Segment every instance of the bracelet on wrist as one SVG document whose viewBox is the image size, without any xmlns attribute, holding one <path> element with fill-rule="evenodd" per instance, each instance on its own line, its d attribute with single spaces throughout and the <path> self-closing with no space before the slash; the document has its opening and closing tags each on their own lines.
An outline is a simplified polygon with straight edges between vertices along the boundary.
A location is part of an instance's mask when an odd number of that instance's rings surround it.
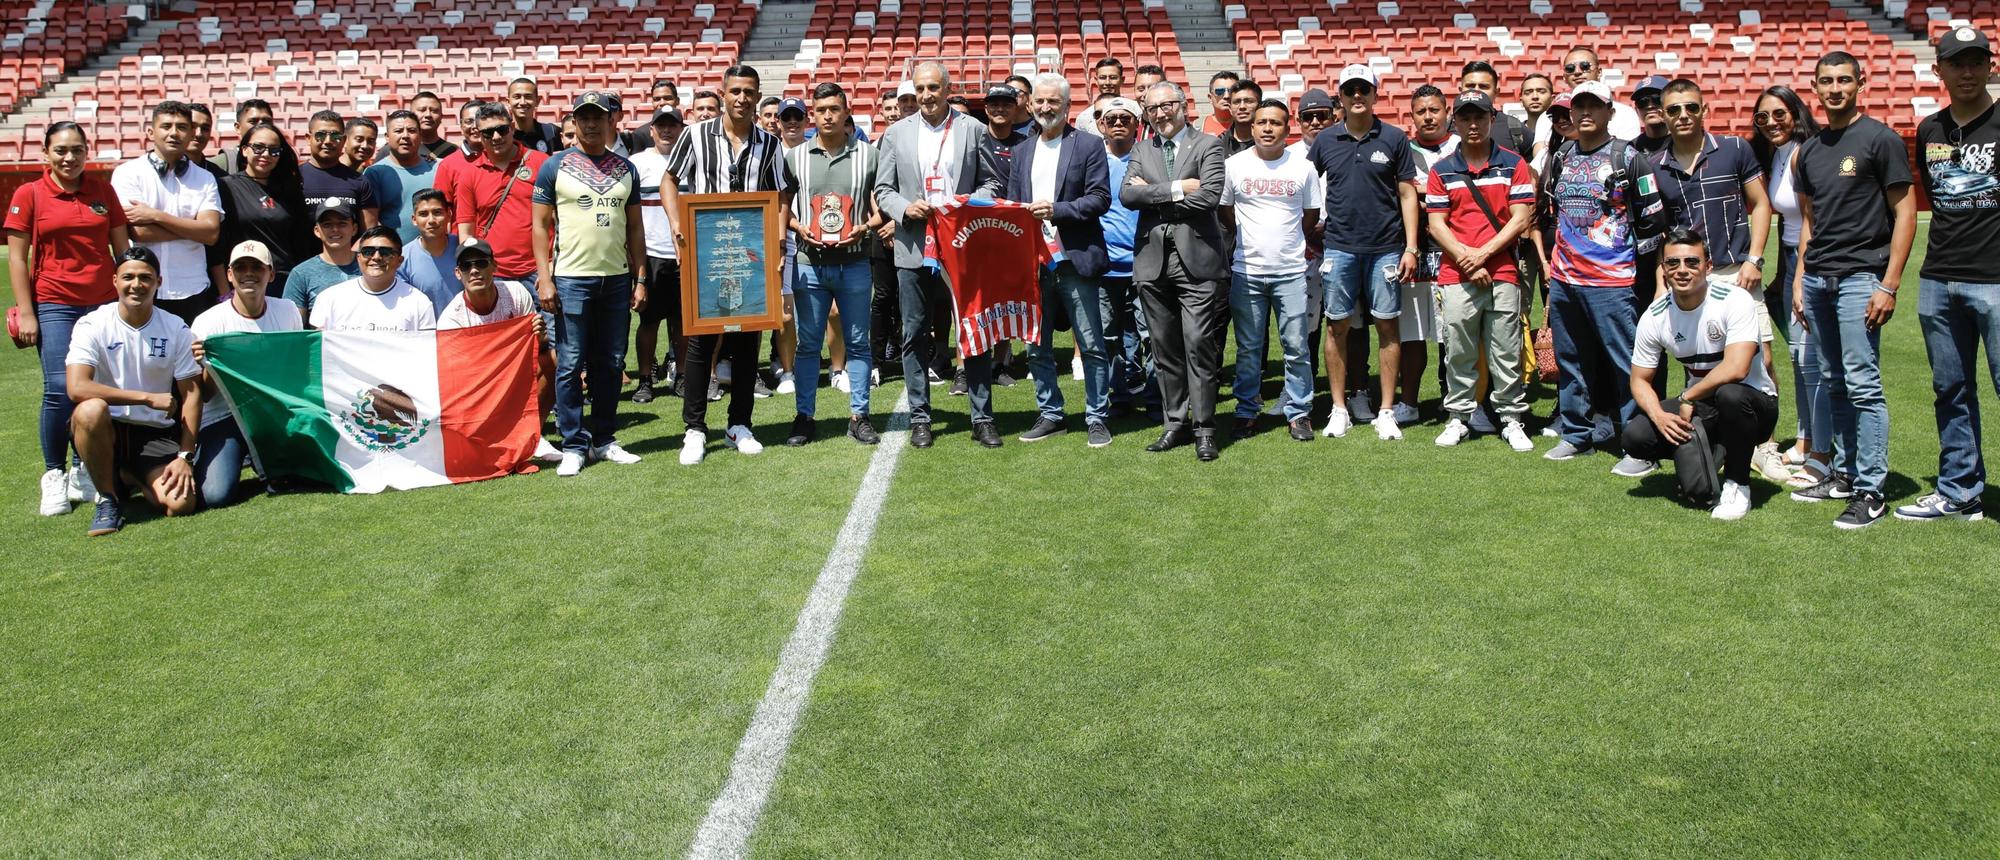
<svg viewBox="0 0 2000 860">
<path fill-rule="evenodd" d="M 1897 290 L 1888 287 L 1879 283 L 1874 287 L 1875 291 L 1885 293 L 1889 295 L 1893 298 L 1897 295 Z"/>
</svg>

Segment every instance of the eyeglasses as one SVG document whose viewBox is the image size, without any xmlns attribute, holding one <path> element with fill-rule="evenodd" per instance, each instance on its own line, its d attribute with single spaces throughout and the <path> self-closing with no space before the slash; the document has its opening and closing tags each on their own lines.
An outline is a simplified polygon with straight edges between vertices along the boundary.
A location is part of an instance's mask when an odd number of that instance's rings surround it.
<svg viewBox="0 0 2000 860">
<path fill-rule="evenodd" d="M 1790 116 L 1788 110 L 1780 108 L 1768 112 L 1760 111 L 1753 114 L 1753 123 L 1758 126 L 1764 126 L 1774 122 L 1782 122 L 1788 120 Z"/>
<path fill-rule="evenodd" d="M 343 132 L 337 131 L 320 131 L 311 133 L 312 140 L 319 141 L 339 140 L 344 136 Z"/>
<path fill-rule="evenodd" d="M 1691 270 L 1699 268 L 1704 262 L 1703 258 L 1695 257 L 1662 257 L 1661 262 L 1662 269 L 1671 270 L 1686 268 Z"/>
<path fill-rule="evenodd" d="M 1590 72 L 1596 68 L 1596 64 L 1591 61 L 1580 61 L 1575 63 L 1566 63 L 1563 67 L 1566 73 Z"/>
<path fill-rule="evenodd" d="M 259 144 L 251 144 L 246 148 L 251 154 L 261 156 L 275 156 L 281 154 L 283 150 L 281 146 L 257 143 Z"/>
<path fill-rule="evenodd" d="M 386 258 L 395 256 L 399 253 L 394 247 L 380 246 L 372 246 L 359 249 L 357 254 L 365 258 Z"/>
<path fill-rule="evenodd" d="M 1171 100 L 1147 106 L 1143 109 L 1149 113 L 1159 114 L 1167 112 L 1182 105 L 1183 100 Z"/>
<path fill-rule="evenodd" d="M 1703 113 L 1704 107 L 1701 103 L 1679 103 L 1664 107 L 1666 116 L 1678 118 L 1682 116 L 1697 117 Z"/>
<path fill-rule="evenodd" d="M 456 268 L 460 271 L 480 271 L 492 269 L 493 261 L 486 258 L 460 259 L 456 264 Z"/>
</svg>

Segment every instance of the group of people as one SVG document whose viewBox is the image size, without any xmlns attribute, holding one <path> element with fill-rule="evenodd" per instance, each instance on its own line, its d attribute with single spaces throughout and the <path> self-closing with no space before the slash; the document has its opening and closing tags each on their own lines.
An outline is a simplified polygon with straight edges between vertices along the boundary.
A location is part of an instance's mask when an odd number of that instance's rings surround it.
<svg viewBox="0 0 2000 860">
<path fill-rule="evenodd" d="M 48 128 L 46 178 L 19 189 L 6 218 L 20 341 L 42 352 L 43 514 L 94 500 L 93 534 L 117 531 L 130 487 L 172 515 L 229 502 L 245 465 L 245 443 L 201 362 L 201 339 L 221 331 L 448 329 L 539 313 L 541 407 L 560 437 L 535 452 L 567 477 L 591 462 L 638 463 L 617 441 L 619 402 L 682 397 L 681 464 L 700 464 L 712 436 L 707 405 L 729 396 L 720 442 L 746 455 L 763 450 L 750 421 L 756 398 L 791 393 L 797 406 L 785 444 L 814 441 L 822 355 L 830 346 L 829 385 L 848 396 L 847 437 L 875 445 L 870 390 L 900 364 L 914 448 L 934 445 L 933 384 L 968 398 L 971 439 L 998 448 L 991 387 L 1031 377 L 1039 415 L 1020 442 L 1052 440 L 1071 427 L 1053 335 L 1070 330 L 1087 446 L 1112 445 L 1111 419 L 1149 410 L 1162 426 L 1148 453 L 1191 447 L 1204 462 L 1275 414 L 1296 441 L 1345 436 L 1362 422 L 1389 441 L 1421 421 L 1417 395 L 1435 350 L 1444 406 L 1439 447 L 1495 434 L 1515 452 L 1533 452 L 1526 388 L 1535 364 L 1530 309 L 1541 296 L 1559 384 L 1546 459 L 1570 460 L 1617 447 L 1616 475 L 1640 478 L 1671 459 L 1684 496 L 1728 520 L 1748 512 L 1752 472 L 1790 484 L 1795 500 L 1844 502 L 1836 526 L 1858 529 L 1886 515 L 1887 423 L 1878 349 L 1914 241 L 1918 176 L 1934 209 L 1918 310 L 1932 367 L 1941 450 L 1937 490 L 1894 512 L 1903 519 L 1980 518 L 1984 480 L 1976 399 L 1978 343 L 2000 348 L 2000 275 L 1979 257 L 2000 242 L 1988 37 L 1962 27 L 1940 38 L 1938 73 L 1951 102 L 1919 125 L 1916 175 L 1894 130 L 1864 113 L 1862 61 L 1834 51 L 1810 69 L 1821 119 L 1788 87 L 1762 92 L 1748 140 L 1706 130 L 1707 92 L 1695 78 L 1644 77 L 1621 101 L 1589 47 L 1568 51 L 1558 73 L 1518 81 L 1522 117 L 1497 109 L 1502 79 L 1490 63 L 1470 61 L 1452 86 L 1414 89 L 1408 131 L 1377 118 L 1381 82 L 1362 64 L 1291 102 L 1232 72 L 1211 79 L 1207 121 L 1193 125 L 1194 97 L 1157 67 L 1098 61 L 1081 111 L 1062 75 L 1009 78 L 969 104 L 940 63 L 919 63 L 864 128 L 839 82 L 820 83 L 799 98 L 768 98 L 754 68 L 733 65 L 683 109 L 672 81 L 651 88 L 647 122 L 630 128 L 618 93 L 583 92 L 556 123 L 542 122 L 535 81 L 511 80 L 503 99 L 460 106 L 461 141 L 442 137 L 443 102 L 420 91 L 381 125 L 323 110 L 309 116 L 300 152 L 263 101 L 237 108 L 234 147 L 211 158 L 209 108 L 169 100 L 151 109 L 148 153 L 118 166 L 107 183 L 85 176 L 85 133 L 71 122 Z M 775 191 L 783 208 L 785 321 L 766 356 L 761 332 L 682 336 L 679 258 L 688 250 L 682 195 Z M 1006 340 L 954 363 L 952 285 L 931 244 L 936 213 L 969 197 L 1012 201 L 1042 224 L 1041 330 L 1020 359 Z M 1780 329 L 1790 350 L 1797 443 L 1782 452 L 1773 441 L 1780 395 L 1771 355 Z M 1260 390 L 1274 317 L 1284 383 L 1268 410 Z M 1223 355 L 1235 336 L 1231 415 L 1218 421 Z M 1321 367 L 1333 405 L 1316 433 L 1312 413 Z M 636 312 L 637 373 L 624 366 Z M 1775 215 L 1781 254 L 1763 259 Z"/>
</svg>

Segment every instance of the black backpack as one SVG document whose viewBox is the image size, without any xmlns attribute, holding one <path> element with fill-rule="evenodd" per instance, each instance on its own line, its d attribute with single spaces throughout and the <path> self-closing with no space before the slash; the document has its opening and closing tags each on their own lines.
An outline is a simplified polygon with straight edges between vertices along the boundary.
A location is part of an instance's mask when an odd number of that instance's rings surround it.
<svg viewBox="0 0 2000 860">
<path fill-rule="evenodd" d="M 1635 250 L 1642 255 L 1655 250 L 1660 240 L 1671 227 L 1670 216 L 1660 198 L 1655 178 L 1635 174 L 1632 168 L 1636 150 L 1629 141 L 1613 140 L 1609 144 L 1613 168 L 1612 185 L 1620 189 L 1627 204 L 1627 216 L 1631 227 Z M 1555 219 L 1555 186 L 1565 160 L 1576 155 L 1579 149 L 1575 141 L 1564 141 L 1540 179 L 1537 198 L 1537 220 L 1552 248 Z"/>
</svg>

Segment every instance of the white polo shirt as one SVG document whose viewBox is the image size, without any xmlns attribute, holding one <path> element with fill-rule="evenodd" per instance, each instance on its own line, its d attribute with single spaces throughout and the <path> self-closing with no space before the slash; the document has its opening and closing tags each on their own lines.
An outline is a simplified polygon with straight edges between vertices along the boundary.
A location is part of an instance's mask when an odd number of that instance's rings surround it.
<svg viewBox="0 0 2000 860">
<path fill-rule="evenodd" d="M 180 170 L 161 170 L 155 156 L 150 153 L 119 165 L 112 173 L 111 186 L 122 203 L 141 203 L 176 217 L 193 219 L 205 211 L 222 212 L 217 183 L 210 173 L 186 158 L 181 159 Z M 205 245 L 185 238 L 160 242 L 134 243 L 153 252 L 160 261 L 161 281 L 155 299 L 176 300 L 202 293 L 210 284 Z"/>
</svg>

